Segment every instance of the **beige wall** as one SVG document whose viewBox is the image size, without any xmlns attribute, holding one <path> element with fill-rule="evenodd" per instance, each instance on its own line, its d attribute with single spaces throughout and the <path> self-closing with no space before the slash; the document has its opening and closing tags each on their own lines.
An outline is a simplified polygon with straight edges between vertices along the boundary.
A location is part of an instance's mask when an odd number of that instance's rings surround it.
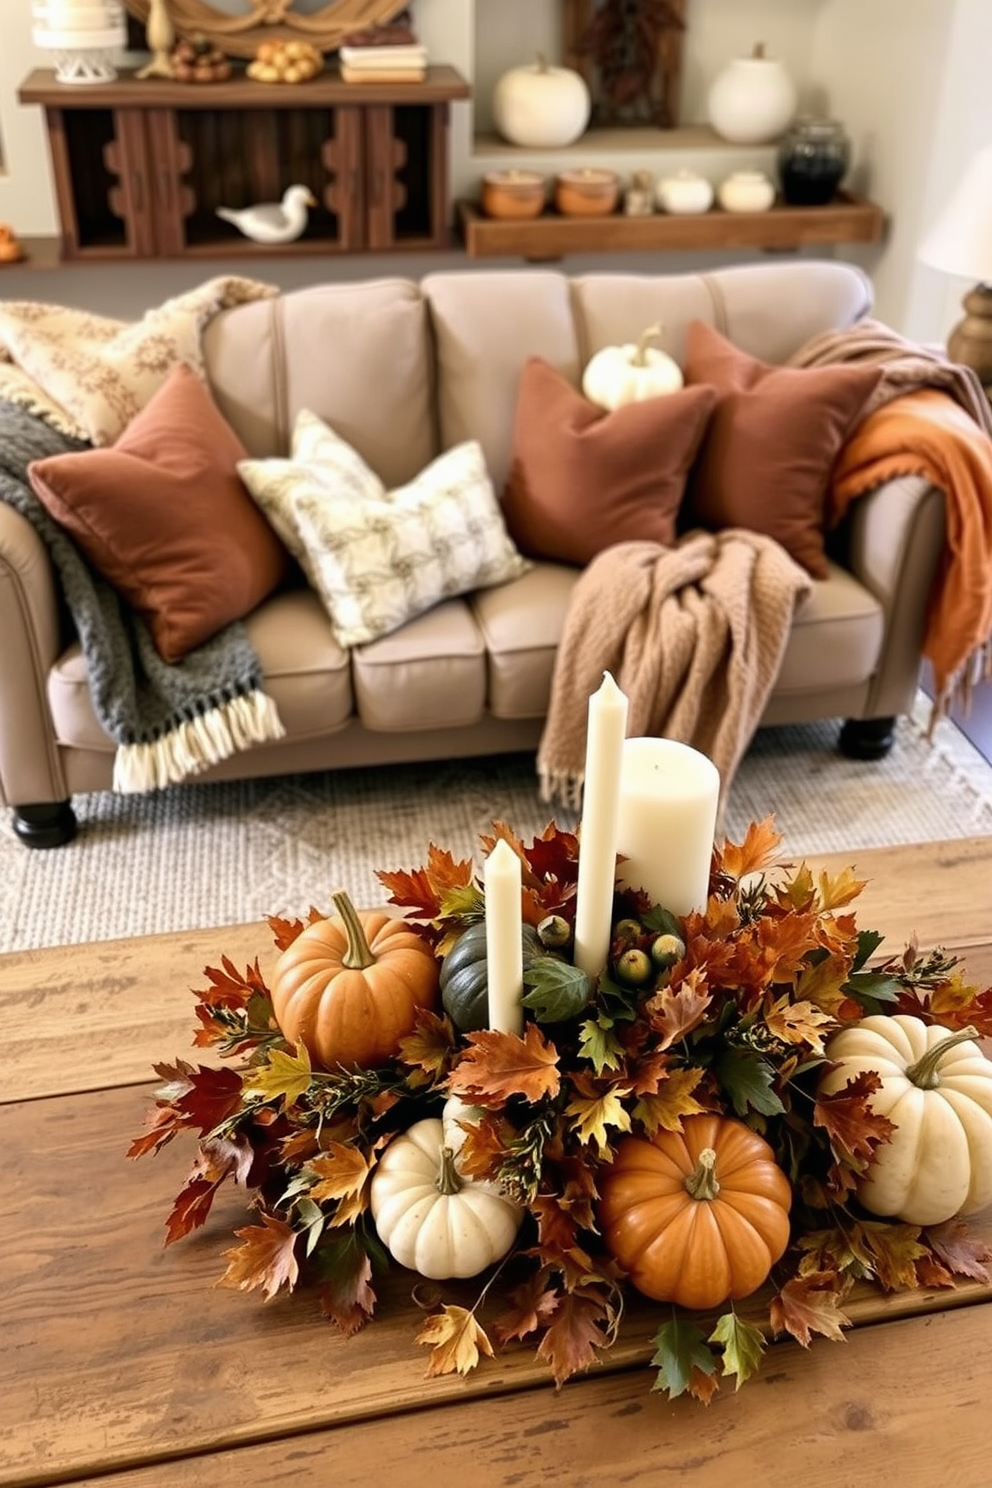
<svg viewBox="0 0 992 1488">
<path fill-rule="evenodd" d="M 914 247 L 971 152 L 992 138 L 992 92 L 984 64 L 992 53 L 991 0 L 689 0 L 682 115 L 685 124 L 704 119 L 707 87 L 725 62 L 762 40 L 786 62 L 800 89 L 801 107 L 827 110 L 844 121 L 856 145 L 852 184 L 881 203 L 891 218 L 890 236 L 881 250 L 841 250 L 873 274 L 878 315 L 910 334 L 928 340 L 940 340 L 957 317 L 963 286 L 917 264 Z M 470 194 L 491 157 L 475 143 L 475 127 L 486 128 L 491 85 L 503 68 L 555 43 L 557 10 L 551 0 L 413 0 L 417 26 L 434 59 L 452 63 L 474 82 L 475 99 L 452 107 L 452 186 L 454 194 Z M 28 236 L 54 233 L 56 219 L 41 110 L 17 105 L 16 89 L 28 71 L 48 61 L 30 42 L 31 0 L 0 0 L 0 128 L 4 165 L 0 178 L 0 218 Z M 260 274 L 256 261 L 205 266 L 199 262 L 18 271 L 0 279 L 0 295 L 52 299 L 125 315 L 224 269 Z M 473 267 L 460 253 L 359 257 L 266 262 L 264 277 L 287 288 L 331 277 L 353 279 L 383 274 L 418 275 L 436 267 Z M 741 254 L 578 256 L 563 263 L 570 272 L 600 269 L 674 270 L 740 259 Z M 647 163 L 657 172 L 689 163 L 717 179 L 726 170 L 748 164 L 772 166 L 773 150 L 661 151 Z"/>
</svg>

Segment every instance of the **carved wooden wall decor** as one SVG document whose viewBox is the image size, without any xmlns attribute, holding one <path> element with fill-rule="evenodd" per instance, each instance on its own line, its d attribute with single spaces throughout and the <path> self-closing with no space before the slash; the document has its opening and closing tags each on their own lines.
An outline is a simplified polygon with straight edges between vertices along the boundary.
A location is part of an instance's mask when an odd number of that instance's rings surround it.
<svg viewBox="0 0 992 1488">
<path fill-rule="evenodd" d="M 653 123 L 661 128 L 674 128 L 678 123 L 683 44 L 687 0 L 562 0 L 564 62 L 582 73 L 593 95 L 593 124 L 605 125 Z"/>
<path fill-rule="evenodd" d="M 251 58 L 262 40 L 306 40 L 325 52 L 335 50 L 351 32 L 389 21 L 406 8 L 409 0 L 334 0 L 316 11 L 306 12 L 295 9 L 294 0 L 244 0 L 248 10 L 241 14 L 231 14 L 204 0 L 167 0 L 168 12 L 177 33 L 184 36 L 200 34 L 231 57 Z M 142 23 L 147 20 L 151 0 L 124 0 L 125 8 Z"/>
</svg>

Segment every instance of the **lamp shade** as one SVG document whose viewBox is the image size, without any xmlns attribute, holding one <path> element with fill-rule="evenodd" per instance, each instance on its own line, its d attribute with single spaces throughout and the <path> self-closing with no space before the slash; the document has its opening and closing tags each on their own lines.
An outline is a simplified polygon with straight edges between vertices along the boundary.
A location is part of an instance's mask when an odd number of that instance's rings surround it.
<svg viewBox="0 0 992 1488">
<path fill-rule="evenodd" d="M 925 263 L 946 273 L 992 284 L 992 145 L 988 145 L 974 156 L 941 213 L 918 249 L 918 256 Z"/>
</svg>

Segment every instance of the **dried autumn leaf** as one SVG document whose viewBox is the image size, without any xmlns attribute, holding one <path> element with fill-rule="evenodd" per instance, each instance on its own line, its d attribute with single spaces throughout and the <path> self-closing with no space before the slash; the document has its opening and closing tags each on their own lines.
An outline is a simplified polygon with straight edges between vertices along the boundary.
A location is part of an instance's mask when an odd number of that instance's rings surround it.
<svg viewBox="0 0 992 1488">
<path fill-rule="evenodd" d="M 849 956 L 830 953 L 802 969 L 795 986 L 795 995 L 798 1000 L 814 1005 L 826 1016 L 834 1020 L 843 1020 L 849 1017 L 852 1011 L 860 1015 L 860 1008 L 852 1002 L 847 986 L 851 970 L 851 960 Z"/>
<path fill-rule="evenodd" d="M 164 1243 L 168 1246 L 183 1238 L 205 1222 L 222 1178 L 192 1177 L 177 1196 L 166 1222 L 166 1238 Z"/>
<path fill-rule="evenodd" d="M 456 861 L 448 850 L 440 848 L 432 842 L 429 846 L 427 863 L 420 868 L 410 871 L 377 871 L 376 876 L 386 889 L 391 890 L 389 902 L 414 911 L 414 917 L 434 921 L 442 914 L 442 905 L 446 895 L 466 888 L 472 883 L 474 868 L 471 860 Z"/>
<path fill-rule="evenodd" d="M 372 1269 L 370 1258 L 354 1230 L 337 1230 L 322 1237 L 315 1259 L 322 1310 L 335 1322 L 345 1336 L 350 1336 L 359 1331 L 374 1314 L 376 1296 L 371 1286 Z"/>
<path fill-rule="evenodd" d="M 595 1362 L 597 1351 L 608 1346 L 610 1332 L 614 1323 L 614 1314 L 606 1297 L 592 1288 L 577 1288 L 562 1296 L 537 1349 L 537 1357 L 548 1364 L 559 1387 L 571 1376 L 588 1368 Z"/>
<path fill-rule="evenodd" d="M 963 1221 L 952 1219 L 940 1225 L 927 1228 L 925 1237 L 935 1253 L 951 1272 L 986 1284 L 992 1281 L 992 1274 L 984 1262 L 992 1261 L 992 1247 L 971 1235 Z"/>
<path fill-rule="evenodd" d="M 622 1098 L 630 1093 L 628 1087 L 619 1087 L 594 1096 L 574 1096 L 565 1109 L 565 1115 L 573 1117 L 572 1127 L 583 1144 L 594 1144 L 601 1157 L 610 1150 L 610 1140 L 607 1128 L 612 1127 L 617 1132 L 628 1132 L 631 1128 L 631 1117 L 622 1104 Z"/>
<path fill-rule="evenodd" d="M 672 1131 L 683 1131 L 682 1118 L 701 1113 L 706 1109 L 695 1099 L 693 1094 L 704 1073 L 699 1067 L 671 1070 L 666 1079 L 660 1084 L 656 1093 L 642 1096 L 634 1106 L 633 1115 L 643 1126 L 647 1135 L 652 1136 L 660 1129 Z"/>
<path fill-rule="evenodd" d="M 418 1009 L 415 1030 L 400 1041 L 398 1056 L 403 1063 L 422 1071 L 432 1079 L 440 1079 L 444 1074 L 455 1050 L 455 1035 L 450 1019 L 426 1009 Z"/>
<path fill-rule="evenodd" d="M 233 1176 L 235 1183 L 242 1185 L 247 1183 L 255 1157 L 254 1149 L 248 1139 L 241 1132 L 236 1132 L 233 1137 L 219 1136 L 204 1138 L 199 1145 L 191 1176 L 205 1178 L 212 1182 L 219 1181 L 229 1175 Z"/>
<path fill-rule="evenodd" d="M 696 1324 L 677 1315 L 660 1327 L 654 1339 L 656 1350 L 651 1362 L 659 1370 L 652 1390 L 665 1391 L 669 1399 L 675 1399 L 688 1390 L 702 1400 L 705 1394 L 696 1393 L 702 1388 L 702 1380 L 711 1380 L 714 1388 L 705 1396 L 704 1403 L 708 1403 L 718 1384 L 715 1378 L 717 1362 L 702 1330 Z"/>
<path fill-rule="evenodd" d="M 658 1036 L 654 1046 L 656 1051 L 664 1051 L 699 1025 L 712 1001 L 712 995 L 703 972 L 694 967 L 677 986 L 663 987 L 645 1001 L 643 1008 L 652 1029 Z"/>
<path fill-rule="evenodd" d="M 547 1286 L 547 1269 L 543 1268 L 533 1274 L 523 1283 L 512 1289 L 508 1297 L 509 1307 L 495 1322 L 493 1329 L 499 1342 L 504 1343 L 514 1340 L 523 1340 L 549 1323 L 560 1301 L 560 1294 Z"/>
<path fill-rule="evenodd" d="M 759 823 L 750 823 L 742 844 L 734 844 L 727 839 L 716 854 L 716 861 L 719 871 L 738 881 L 751 873 L 760 872 L 775 863 L 777 851 L 782 841 L 782 835 L 774 830 L 774 816 L 769 816 Z"/>
<path fill-rule="evenodd" d="M 831 912 L 850 903 L 860 895 L 868 880 L 858 879 L 852 867 L 846 867 L 838 874 L 832 876 L 826 872 L 820 872 L 817 881 L 818 897 L 822 913 Z"/>
<path fill-rule="evenodd" d="M 916 1287 L 915 1264 L 926 1255 L 926 1247 L 920 1243 L 920 1233 L 917 1227 L 902 1223 L 861 1220 L 850 1225 L 849 1235 L 851 1247 L 885 1290 L 894 1290 Z"/>
<path fill-rule="evenodd" d="M 455 1373 L 466 1375 L 479 1364 L 480 1353 L 492 1357 L 494 1353 L 490 1340 L 472 1312 L 460 1306 L 445 1305 L 440 1312 L 432 1315 L 416 1338 L 417 1343 L 432 1348 L 425 1377 Z"/>
<path fill-rule="evenodd" d="M 881 1087 L 881 1079 L 872 1071 L 865 1071 L 847 1081 L 843 1088 L 816 1101 L 813 1114 L 813 1124 L 825 1129 L 835 1151 L 857 1171 L 863 1172 L 879 1144 L 890 1140 L 895 1128 L 892 1122 L 872 1109 L 869 1097 Z"/>
<path fill-rule="evenodd" d="M 356 1145 L 334 1141 L 329 1143 L 321 1155 L 310 1162 L 306 1171 L 319 1180 L 308 1189 L 309 1197 L 316 1203 L 337 1201 L 338 1206 L 330 1222 L 334 1227 L 352 1223 L 368 1206 L 365 1188 L 375 1158 L 367 1156 Z"/>
<path fill-rule="evenodd" d="M 297 1043 L 294 1054 L 277 1048 L 269 1049 L 265 1059 L 246 1074 L 243 1085 L 245 1095 L 263 1102 L 282 1100 L 283 1111 L 298 1101 L 309 1091 L 312 1078 L 312 1069 L 308 1051 L 302 1043 Z"/>
<path fill-rule="evenodd" d="M 823 1054 L 825 1029 L 835 1027 L 835 1019 L 821 1011 L 810 1002 L 802 999 L 795 1001 L 786 996 L 776 1001 L 764 1016 L 764 1021 L 770 1032 L 781 1041 L 791 1044 L 806 1044 L 817 1054 Z"/>
<path fill-rule="evenodd" d="M 262 1289 L 265 1300 L 271 1300 L 283 1285 L 292 1291 L 298 1279 L 299 1269 L 295 1254 L 296 1231 L 278 1217 L 262 1213 L 262 1226 L 248 1226 L 234 1231 L 243 1244 L 223 1252 L 230 1264 L 217 1285 L 244 1290 Z"/>
<path fill-rule="evenodd" d="M 736 1378 L 735 1389 L 739 1389 L 759 1368 L 765 1347 L 765 1338 L 759 1329 L 732 1311 L 721 1316 L 709 1338 L 709 1342 L 723 1346 L 722 1367 L 723 1376 L 733 1374 Z"/>
<path fill-rule="evenodd" d="M 460 1095 L 471 1103 L 500 1105 L 511 1096 L 518 1095 L 533 1103 L 545 1097 L 554 1098 L 560 1089 L 557 1048 L 543 1034 L 535 1023 L 528 1023 L 523 1037 L 485 1029 L 466 1036 L 468 1046 L 445 1082 L 448 1093 Z"/>
<path fill-rule="evenodd" d="M 204 1136 L 241 1108 L 242 1076 L 231 1068 L 194 1067 L 184 1060 L 177 1060 L 175 1064 L 157 1063 L 152 1068 L 169 1083 L 157 1093 L 157 1098 L 176 1110 L 179 1125 L 198 1129 Z"/>
<path fill-rule="evenodd" d="M 813 1332 L 840 1342 L 846 1341 L 841 1328 L 850 1325 L 850 1320 L 840 1309 L 841 1296 L 836 1273 L 816 1272 L 790 1279 L 772 1300 L 770 1308 L 771 1326 L 776 1333 L 789 1332 L 804 1348 L 809 1346 Z"/>
</svg>

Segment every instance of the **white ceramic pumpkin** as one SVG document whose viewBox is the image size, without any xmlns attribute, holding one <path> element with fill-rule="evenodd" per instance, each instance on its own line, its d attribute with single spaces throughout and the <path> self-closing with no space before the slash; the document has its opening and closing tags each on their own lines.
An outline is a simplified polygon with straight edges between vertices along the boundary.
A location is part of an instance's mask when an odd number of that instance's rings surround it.
<svg viewBox="0 0 992 1488">
<path fill-rule="evenodd" d="M 421 1119 L 386 1147 L 374 1172 L 370 1188 L 370 1206 L 379 1236 L 395 1260 L 426 1278 L 438 1280 L 474 1276 L 506 1255 L 514 1243 L 524 1210 L 491 1183 L 468 1178 L 459 1171 L 457 1155 L 466 1134 L 459 1123 L 472 1120 L 473 1109 L 459 1101 L 447 1103 L 441 1118 Z"/>
<path fill-rule="evenodd" d="M 632 403 L 678 391 L 684 384 L 683 372 L 672 357 L 658 348 L 648 346 L 648 341 L 660 334 L 661 327 L 655 324 L 642 332 L 637 343 L 604 347 L 592 356 L 583 373 L 582 390 L 590 401 L 609 411 Z"/>
<path fill-rule="evenodd" d="M 497 80 L 492 97 L 493 116 L 496 129 L 510 143 L 530 149 L 560 148 L 571 144 L 581 136 L 588 123 L 591 110 L 591 98 L 588 87 L 581 75 L 573 69 L 549 65 L 543 56 L 539 55 L 534 63 L 509 69 Z"/>
<path fill-rule="evenodd" d="M 867 1017 L 832 1036 L 826 1047 L 826 1058 L 839 1064 L 820 1081 L 820 1094 L 834 1093 L 863 1071 L 877 1072 L 882 1087 L 869 1097 L 872 1109 L 888 1118 L 897 1127 L 889 1142 L 880 1144 L 858 1188 L 858 1200 L 872 1213 L 922 1225 L 939 1224 L 960 1214 L 975 1213 L 992 1203 L 992 1064 L 974 1041 L 974 1029 L 954 1031 L 903 1015 Z"/>
</svg>

